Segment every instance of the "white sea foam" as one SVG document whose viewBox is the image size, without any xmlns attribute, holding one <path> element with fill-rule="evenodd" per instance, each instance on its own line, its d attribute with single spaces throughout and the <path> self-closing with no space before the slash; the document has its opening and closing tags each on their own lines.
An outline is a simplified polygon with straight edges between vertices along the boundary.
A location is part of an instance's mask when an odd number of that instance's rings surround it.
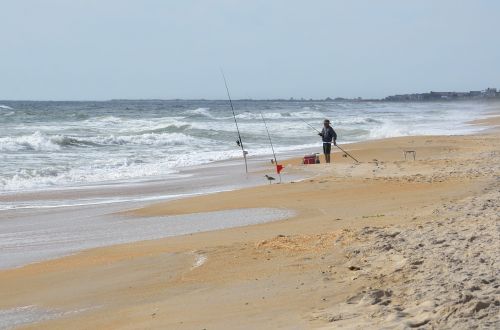
<svg viewBox="0 0 500 330">
<path fill-rule="evenodd" d="M 191 125 L 187 122 L 182 120 L 183 117 L 164 117 L 148 119 L 127 118 L 123 118 L 112 116 L 107 116 L 105 117 L 93 117 L 81 122 L 70 123 L 70 125 L 80 126 L 95 130 L 96 129 L 111 132 L 122 135 L 129 133 L 134 134 L 142 133 L 166 132 L 172 129 L 187 128 Z"/>
<path fill-rule="evenodd" d="M 0 103 L 0 109 L 14 110 L 13 109 L 13 108 L 6 105 L 1 105 Z"/>
<path fill-rule="evenodd" d="M 186 114 L 190 116 L 194 116 L 197 115 L 206 117 L 211 118 L 215 118 L 210 112 L 210 108 L 205 108 L 201 107 L 193 110 L 190 110 L 186 111 Z"/>
<path fill-rule="evenodd" d="M 54 113 L 51 118 L 45 111 L 52 111 L 50 107 L 39 110 L 42 105 L 36 104 L 35 110 L 16 110 L 11 116 L 0 116 L 0 157 L 3 166 L 0 170 L 0 190 L 7 191 L 55 186 L 81 185 L 102 182 L 149 179 L 153 177 L 175 174 L 180 167 L 195 165 L 221 160 L 241 157 L 241 152 L 234 142 L 237 138 L 233 117 L 227 106 L 216 102 L 207 101 L 207 107 L 199 106 L 200 101 L 188 111 L 183 107 L 164 109 L 156 104 L 154 111 L 144 112 L 142 105 L 139 110 L 123 110 L 124 106 L 120 104 L 117 110 L 109 109 L 106 103 L 95 111 L 79 111 L 77 105 Z M 330 118 L 339 136 L 339 142 L 354 141 L 420 134 L 465 134 L 478 128 L 463 124 L 478 116 L 477 105 L 445 103 L 420 104 L 358 103 L 319 104 L 255 102 L 236 108 L 237 118 L 241 135 L 250 156 L 269 154 L 270 150 L 267 134 L 261 118 L 261 110 L 265 117 L 275 149 L 280 153 L 311 147 L 322 147 L 316 133 L 302 121 L 305 120 L 315 127 L 321 128 L 323 118 Z"/>
<path fill-rule="evenodd" d="M 310 118 L 308 119 L 315 118 L 322 118 L 325 116 L 321 112 L 315 111 L 294 111 L 290 112 L 289 111 L 285 112 L 263 112 L 264 117 L 267 119 L 281 119 L 300 118 L 305 119 Z M 260 112 L 244 112 L 236 115 L 236 119 L 251 120 L 261 120 L 261 116 Z"/>
<path fill-rule="evenodd" d="M 199 139 L 193 137 L 182 133 L 145 133 L 147 134 L 117 136 L 113 135 L 105 136 L 99 136 L 91 138 L 87 140 L 100 145 L 133 145 L 156 146 L 164 146 L 187 145 L 191 144 Z"/>
<path fill-rule="evenodd" d="M 291 112 L 290 115 L 291 117 L 298 118 L 306 119 L 319 118 L 324 118 L 325 116 L 325 114 L 321 112 L 317 111 L 300 111 L 296 112 Z"/>
<path fill-rule="evenodd" d="M 385 138 L 398 137 L 412 134 L 411 133 L 411 129 L 390 122 L 386 122 L 371 129 L 370 128 L 368 135 L 368 139 L 380 139 Z"/>
<path fill-rule="evenodd" d="M 38 131 L 34 133 L 29 135 L 24 135 L 12 137 L 11 136 L 5 137 L 0 137 L 0 151 L 17 151 L 24 150 L 47 151 L 54 151 L 59 150 L 63 141 L 63 137 L 58 135 L 50 137 Z"/>
<path fill-rule="evenodd" d="M 194 269 L 200 267 L 204 264 L 205 264 L 208 259 L 206 255 L 202 254 L 195 253 L 196 257 L 196 259 L 194 263 L 193 264 L 192 269 Z"/>
<path fill-rule="evenodd" d="M 14 175 L 10 177 L 0 177 L 0 191 L 13 191 L 55 186 L 65 186 L 77 184 L 92 184 L 135 179 L 145 179 L 172 175 L 178 172 L 179 168 L 241 157 L 241 151 L 237 147 L 230 150 L 214 150 L 201 153 L 184 153 L 174 154 L 157 159 L 150 163 L 146 163 L 128 158 L 111 158 L 102 160 L 98 163 L 76 167 L 64 167 L 58 168 L 50 167 L 42 167 L 33 170 L 21 169 Z M 301 145 L 275 146 L 275 151 L 279 153 L 315 147 L 318 144 L 299 144 Z M 255 156 L 268 155 L 272 152 L 269 146 L 249 148 L 249 156 Z"/>
<path fill-rule="evenodd" d="M 89 137 L 84 137 L 57 135 L 48 135 L 38 131 L 32 134 L 13 137 L 0 137 L 0 151 L 20 151 L 24 150 L 43 151 L 57 151 L 66 146 L 81 146 L 86 147 L 90 145 L 133 145 L 156 146 L 164 146 L 187 145 L 191 144 L 197 141 L 199 142 L 203 140 L 181 133 L 149 133 L 137 135 L 113 135 Z M 207 139 L 204 143 L 210 143 Z"/>
<path fill-rule="evenodd" d="M 126 159 L 121 160 L 117 159 L 112 159 L 99 164 L 95 164 L 74 168 L 67 168 L 57 169 L 49 167 L 32 170 L 20 169 L 18 173 L 9 178 L 0 178 L 0 190 L 9 191 L 51 186 L 62 186 L 70 184 L 93 183 L 105 183 L 111 181 L 153 177 L 158 177 L 176 173 L 175 166 L 176 163 L 182 163 L 182 160 L 161 161 L 156 163 L 143 164 L 141 163 L 134 163 Z"/>
<path fill-rule="evenodd" d="M 114 125 L 119 124 L 123 122 L 123 120 L 122 118 L 110 115 L 111 116 L 102 116 L 90 118 L 84 121 L 85 122 L 97 123 L 101 123 L 107 125 Z"/>
<path fill-rule="evenodd" d="M 370 124 L 380 124 L 383 122 L 381 121 L 370 117 L 362 116 L 357 116 L 353 117 L 349 117 L 333 118 L 331 122 L 335 125 L 351 125 Z"/>
</svg>

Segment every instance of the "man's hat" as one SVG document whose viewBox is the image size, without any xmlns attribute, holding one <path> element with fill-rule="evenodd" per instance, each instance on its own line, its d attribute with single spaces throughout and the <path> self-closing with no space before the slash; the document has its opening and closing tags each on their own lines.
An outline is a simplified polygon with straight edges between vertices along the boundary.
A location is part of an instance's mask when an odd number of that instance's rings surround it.
<svg viewBox="0 0 500 330">
<path fill-rule="evenodd" d="M 330 123 L 330 120 L 329 119 L 325 119 L 324 122 L 325 123 Z"/>
</svg>

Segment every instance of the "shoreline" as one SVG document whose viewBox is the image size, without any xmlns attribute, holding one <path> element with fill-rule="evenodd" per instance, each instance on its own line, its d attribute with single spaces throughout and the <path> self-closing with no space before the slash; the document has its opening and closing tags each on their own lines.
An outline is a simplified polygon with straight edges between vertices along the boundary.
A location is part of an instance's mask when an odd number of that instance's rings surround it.
<svg viewBox="0 0 500 330">
<path fill-rule="evenodd" d="M 119 201 L 110 203 L 106 202 L 99 203 L 59 205 L 40 207 L 23 207 L 12 209 L 12 214 L 18 215 L 11 221 L 33 222 L 31 218 L 40 218 L 40 212 L 45 220 L 53 210 L 61 214 L 53 217 L 62 220 L 69 217 L 78 219 L 79 218 L 92 216 L 97 221 L 108 221 L 109 216 L 120 217 L 126 216 L 131 217 L 136 221 L 147 220 L 151 217 L 165 217 L 198 213 L 213 212 L 232 210 L 233 208 L 226 205 L 214 208 L 198 209 L 189 206 L 196 197 L 212 199 L 211 196 L 230 195 L 261 186 L 266 191 L 267 183 L 256 183 L 255 179 L 265 173 L 264 158 L 253 159 L 258 171 L 251 173 L 251 180 L 247 177 L 246 184 L 217 191 L 209 191 L 163 196 L 144 197 L 140 200 Z M 301 158 L 295 157 L 284 159 L 281 163 L 285 165 L 285 175 L 287 179 L 283 184 L 296 183 L 313 179 L 322 175 L 324 170 L 329 166 L 324 163 L 323 155 L 321 165 L 303 166 L 301 162 Z M 399 143 L 406 140 L 416 138 L 434 138 L 443 136 L 407 136 L 356 142 L 343 145 L 347 152 L 359 149 L 366 149 L 373 145 L 382 144 Z M 111 240 L 104 244 L 100 243 L 75 250 L 71 249 L 51 254 L 42 259 L 32 259 L 32 263 L 39 263 L 74 254 L 90 249 L 111 246 L 125 243 Z M 186 209 L 166 214 L 159 212 L 141 212 L 140 209 L 148 209 L 158 204 L 170 204 L 186 200 L 188 205 Z M 192 230 L 179 234 L 168 232 L 162 237 L 158 237 L 152 233 L 150 238 L 131 239 L 129 243 L 139 242 L 144 239 L 151 240 L 180 236 L 197 232 L 199 229 L 193 228 Z M 341 150 L 335 150 L 332 155 L 333 164 L 342 166 L 357 165 L 348 158 L 342 158 Z M 239 165 L 234 160 L 222 161 L 224 169 L 231 167 L 232 175 L 236 172 L 241 170 Z M 247 209 L 256 209 L 263 205 L 272 209 L 274 205 L 261 202 L 246 205 Z M 65 224 L 60 220 L 58 225 L 54 224 L 54 235 L 65 235 L 56 228 Z M 215 164 L 210 164 L 212 169 L 220 170 L 223 168 Z M 15 264 L 15 268 L 26 266 L 30 263 Z M 477 123 L 470 123 L 483 126 L 484 120 L 480 119 Z M 236 223 L 226 228 L 239 227 Z M 51 231 L 51 227 L 43 229 L 47 232 Z M 11 267 L 4 267 L 0 266 L 1 271 Z M 4 210 L 4 214 L 9 215 L 9 210 Z M 101 208 L 101 212 L 92 212 Z M 156 225 L 160 228 L 159 219 Z M 58 223 L 51 219 L 50 222 Z M 88 210 L 92 210 L 89 214 Z M 18 253 L 22 252 L 12 251 Z"/>
<path fill-rule="evenodd" d="M 238 158 L 228 158 L 230 159 L 217 160 L 195 165 L 188 165 L 180 167 L 178 173 L 166 174 L 162 176 L 125 179 L 114 181 L 92 182 L 73 184 L 67 184 L 60 186 L 49 186 L 19 190 L 6 190 L 0 192 L 0 199 L 8 204 L 7 210 L 16 209 L 16 205 L 26 209 L 22 204 L 33 200 L 39 202 L 27 207 L 33 208 L 45 206 L 43 202 L 64 204 L 65 200 L 59 201 L 58 199 L 68 195 L 70 201 L 81 198 L 84 205 L 90 205 L 94 203 L 103 204 L 107 203 L 112 204 L 142 200 L 141 195 L 147 194 L 152 199 L 166 197 L 159 191 L 165 191 L 165 186 L 162 190 L 154 189 L 169 180 L 180 181 L 182 177 L 195 175 L 201 171 L 208 170 L 210 173 L 212 167 L 223 166 L 236 167 L 242 160 Z M 297 149 L 293 148 L 278 152 L 281 158 L 297 157 L 302 154 L 321 150 L 319 143 L 316 148 L 303 146 Z M 249 161 L 257 165 L 259 172 L 265 162 L 271 155 L 269 149 L 269 153 L 259 154 L 249 157 Z M 482 109 L 471 118 L 487 119 L 491 111 L 485 114 L 486 109 Z M 468 122 L 464 119 L 461 123 L 461 128 L 468 132 L 467 126 L 473 122 Z M 95 196 L 105 201 L 87 202 Z M 349 140 L 341 145 L 347 146 L 358 142 Z M 124 194 L 124 189 L 131 190 L 135 194 L 128 195 Z M 380 138 L 368 137 L 365 141 L 376 141 Z M 471 131 L 463 134 L 477 134 L 477 131 Z M 116 196 L 123 196 L 123 200 L 116 200 Z M 234 177 L 229 182 L 233 182 L 238 178 Z M 266 183 L 264 179 L 260 184 Z M 424 134 L 428 136 L 435 134 Z"/>
<path fill-rule="evenodd" d="M 297 210 L 297 215 L 289 219 L 268 223 L 87 250 L 71 256 L 0 272 L 0 292 L 7 293 L 0 305 L 1 310 L 34 304 L 47 309 L 77 310 L 90 307 L 87 311 L 36 324 L 40 328 L 93 327 L 133 328 L 157 326 L 187 328 L 250 328 L 264 325 L 279 328 L 294 324 L 300 327 L 322 327 L 337 321 L 348 325 L 350 319 L 365 320 L 363 315 L 356 315 L 344 302 L 378 281 L 362 269 L 368 268 L 352 249 L 359 245 L 376 246 L 376 237 L 395 226 L 411 240 L 404 228 L 414 228 L 432 221 L 438 223 L 443 215 L 433 212 L 450 203 L 460 205 L 462 200 L 491 193 L 491 185 L 495 183 L 495 170 L 483 173 L 477 169 L 495 157 L 498 129 L 483 134 L 458 136 L 418 136 L 364 142 L 356 146 L 356 152 L 362 154 L 363 164 L 356 165 L 336 154 L 332 166 L 321 165 L 304 168 L 315 177 L 300 182 L 250 188 L 151 205 L 133 211 L 134 215 L 151 216 L 208 212 L 271 205 Z M 402 150 L 407 147 L 417 148 L 417 162 L 401 160 Z M 381 264 L 372 262 L 383 269 L 386 277 L 394 276 L 390 269 L 403 259 Z M 328 314 L 334 306 L 346 308 L 342 316 Z M 190 305 L 201 313 L 196 315 L 180 308 L 179 304 Z M 298 167 L 299 159 L 284 161 L 292 169 Z M 230 319 L 214 318 L 216 311 L 225 313 Z M 369 291 L 358 299 L 366 301 L 373 292 Z M 370 259 L 370 250 L 359 249 Z M 116 282 L 116 274 L 127 275 Z M 377 227 L 369 233 L 365 227 Z"/>
</svg>

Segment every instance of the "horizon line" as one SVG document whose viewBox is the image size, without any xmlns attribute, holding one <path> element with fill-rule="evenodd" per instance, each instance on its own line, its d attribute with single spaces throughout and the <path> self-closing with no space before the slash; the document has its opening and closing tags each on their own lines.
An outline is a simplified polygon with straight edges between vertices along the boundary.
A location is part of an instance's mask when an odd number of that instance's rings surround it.
<svg viewBox="0 0 500 330">
<path fill-rule="evenodd" d="M 108 99 L 0 99 L 0 102 L 101 102 L 124 101 L 227 101 L 227 98 L 181 98 L 112 98 Z M 351 98 L 345 97 L 338 97 L 312 98 L 306 98 L 302 97 L 298 98 L 293 97 L 283 98 L 245 98 L 233 99 L 233 101 L 303 101 L 301 102 L 316 101 L 328 102 L 337 101 L 351 101 L 355 102 L 366 101 L 386 101 L 386 98 L 401 95 L 413 95 L 431 93 L 436 91 L 430 91 L 426 92 L 418 92 L 388 95 L 381 98 L 371 98 L 355 97 Z M 467 93 L 474 90 L 469 90 L 471 91 L 449 91 L 435 92 L 438 93 Z M 485 91 L 490 88 L 495 88 L 493 87 L 489 87 L 484 89 L 475 90 L 473 91 Z"/>
</svg>

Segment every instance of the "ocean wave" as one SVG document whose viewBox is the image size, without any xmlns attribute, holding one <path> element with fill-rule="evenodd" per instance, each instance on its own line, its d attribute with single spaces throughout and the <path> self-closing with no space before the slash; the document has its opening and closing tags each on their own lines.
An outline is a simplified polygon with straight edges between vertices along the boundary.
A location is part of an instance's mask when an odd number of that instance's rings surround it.
<svg viewBox="0 0 500 330">
<path fill-rule="evenodd" d="M 149 129 L 141 130 L 134 132 L 134 133 L 138 134 L 159 133 L 174 133 L 187 130 L 192 127 L 192 125 L 183 123 L 179 123 L 175 124 L 172 124 L 164 126 L 162 125 L 158 125 Z"/>
<path fill-rule="evenodd" d="M 384 123 L 369 130 L 367 139 L 378 139 L 396 137 L 412 135 L 412 131 L 409 128 L 402 125 L 391 122 L 384 122 Z"/>
<path fill-rule="evenodd" d="M 149 158 L 144 159 L 128 157 L 111 158 L 90 164 L 77 166 L 71 165 L 33 169 L 20 169 L 13 175 L 0 177 L 0 191 L 14 191 L 30 189 L 38 189 L 46 187 L 60 187 L 77 185 L 88 185 L 105 183 L 120 182 L 128 180 L 143 180 L 176 174 L 181 167 L 198 165 L 223 160 L 241 158 L 241 150 L 234 148 L 230 150 L 212 150 L 206 146 L 196 152 L 185 152 L 167 155 L 153 159 Z M 249 148 L 250 156 L 271 155 L 271 150 L 269 146 L 263 147 L 255 146 Z M 318 144 L 309 145 L 278 147 L 275 151 L 280 152 L 290 151 L 317 145 Z"/>
<path fill-rule="evenodd" d="M 184 117 L 182 117 L 182 119 L 195 118 L 205 118 L 215 120 L 224 120 L 233 119 L 232 115 L 224 116 L 217 116 L 213 115 L 210 111 L 210 108 L 198 108 L 194 110 L 188 110 L 184 112 Z"/>
<path fill-rule="evenodd" d="M 188 117 L 193 117 L 198 116 L 210 118 L 215 118 L 210 112 L 210 108 L 207 108 L 202 107 L 192 110 L 188 110 L 184 113 L 188 115 Z"/>
<path fill-rule="evenodd" d="M 212 108 L 197 108 L 199 103 L 190 103 L 179 110 L 154 109 L 149 112 L 141 110 L 135 112 L 105 107 L 94 111 L 67 108 L 49 115 L 37 109 L 0 111 L 0 152 L 4 165 L 0 171 L 0 190 L 36 189 L 48 186 L 84 185 L 105 182 L 149 179 L 171 173 L 181 167 L 234 158 L 241 158 L 241 152 L 235 143 L 237 135 L 231 111 L 226 105 L 207 102 Z M 320 130 L 324 117 L 331 119 L 338 134 L 340 143 L 416 134 L 464 134 L 475 130 L 471 126 L 462 126 L 475 111 L 456 110 L 454 107 L 434 112 L 435 105 L 423 105 L 416 109 L 409 109 L 379 105 L 373 110 L 358 104 L 351 104 L 344 110 L 328 105 L 303 107 L 304 103 L 288 107 L 265 103 L 236 108 L 239 128 L 249 156 L 266 155 L 271 153 L 266 131 L 261 119 L 260 110 L 264 113 L 278 158 L 283 153 L 305 148 L 307 143 L 314 150 L 320 150 L 321 142 L 316 133 L 301 120 L 302 119 Z M 19 118 L 14 121 L 4 116 L 13 112 Z M 30 117 L 25 119 L 26 111 L 30 111 Z M 75 114 L 85 114 L 82 118 Z"/>
<path fill-rule="evenodd" d="M 80 139 L 73 137 L 61 135 L 48 135 L 37 131 L 30 135 L 26 135 L 14 137 L 8 137 L 0 138 L 0 151 L 21 151 L 25 150 L 34 151 L 57 151 L 66 146 L 83 146 L 81 147 L 97 146 L 97 144 L 92 141 Z"/>
<path fill-rule="evenodd" d="M 61 186 L 77 184 L 92 184 L 122 180 L 142 178 L 172 174 L 178 172 L 167 164 L 161 162 L 155 163 L 145 164 L 140 161 L 128 159 L 122 160 L 110 160 L 106 164 L 82 166 L 77 168 L 61 168 L 57 169 L 51 168 L 44 168 L 33 170 L 29 170 L 23 169 L 11 177 L 0 178 L 0 190 L 7 191 L 12 191 L 24 189 L 31 189 L 54 186 Z"/>
<path fill-rule="evenodd" d="M 5 105 L 1 105 L 0 103 L 0 109 L 13 110 L 13 108 L 9 106 Z"/>
<path fill-rule="evenodd" d="M 93 130 L 112 132 L 116 134 L 137 134 L 159 132 L 165 132 L 171 129 L 173 131 L 180 129 L 185 129 L 190 124 L 179 119 L 182 117 L 162 117 L 146 119 L 130 118 L 123 118 L 112 116 L 106 116 L 104 117 L 95 117 L 89 118 L 81 122 L 75 122 L 75 126 L 83 126 Z"/>
<path fill-rule="evenodd" d="M 62 141 L 63 142 L 64 138 L 60 136 L 54 136 L 50 137 L 38 131 L 30 135 L 27 135 L 11 137 L 0 137 L 0 151 L 19 151 L 23 150 L 44 151 L 55 151 L 60 150 Z"/>
<path fill-rule="evenodd" d="M 285 114 L 272 112 L 267 112 L 269 113 L 263 113 L 265 119 L 281 119 L 285 117 L 289 116 L 289 114 Z M 258 116 L 258 119 L 261 119 L 260 113 Z"/>
<path fill-rule="evenodd" d="M 113 135 L 86 137 L 76 137 L 60 135 L 47 135 L 38 131 L 30 135 L 10 137 L 4 137 L 0 138 L 0 151 L 43 151 L 52 152 L 61 150 L 62 148 L 71 146 L 78 147 L 96 147 L 110 145 L 133 145 L 156 146 L 175 146 L 192 144 L 199 140 L 191 136 L 181 133 L 149 133 L 137 135 Z M 211 142 L 206 139 L 205 143 Z"/>
<path fill-rule="evenodd" d="M 91 164 L 71 165 L 33 169 L 20 169 L 13 175 L 0 177 L 0 191 L 16 191 L 26 189 L 39 189 L 45 187 L 59 187 L 77 185 L 87 185 L 135 180 L 146 180 L 153 177 L 157 178 L 178 173 L 180 167 L 199 165 L 211 162 L 241 157 L 241 151 L 236 148 L 229 150 L 210 151 L 206 146 L 203 152 L 186 152 L 167 154 L 161 157 L 144 159 L 128 157 L 118 157 L 106 159 Z"/>
<path fill-rule="evenodd" d="M 322 118 L 325 116 L 323 113 L 315 111 L 294 111 L 290 112 L 263 112 L 264 117 L 267 119 L 274 119 L 307 118 Z M 244 112 L 236 115 L 236 119 L 256 120 L 260 120 L 261 116 L 260 112 Z"/>
<path fill-rule="evenodd" d="M 347 125 L 366 124 L 383 124 L 383 121 L 379 120 L 369 117 L 354 117 L 350 118 L 349 117 L 338 120 L 335 118 L 332 119 L 334 125 Z"/>
<path fill-rule="evenodd" d="M 100 136 L 89 138 L 91 142 L 101 145 L 134 145 L 157 146 L 171 146 L 191 144 L 199 140 L 191 136 L 181 133 L 145 133 L 147 134 L 118 136 L 114 135 L 104 136 Z"/>
<path fill-rule="evenodd" d="M 108 116 L 103 116 L 93 117 L 86 120 L 87 121 L 94 122 L 98 122 L 114 124 L 123 122 L 123 120 L 122 118 L 110 115 Z"/>
<path fill-rule="evenodd" d="M 237 120 L 238 119 L 253 120 L 261 119 L 261 114 L 259 113 L 248 112 L 244 112 L 236 115 Z M 264 114 L 265 118 L 272 118 L 270 117 L 280 118 L 281 116 L 281 114 L 277 113 L 266 113 Z"/>
<path fill-rule="evenodd" d="M 295 111 L 289 113 L 291 118 L 304 118 L 302 119 L 309 118 L 324 118 L 325 116 L 325 114 L 321 112 L 317 111 Z"/>
</svg>

